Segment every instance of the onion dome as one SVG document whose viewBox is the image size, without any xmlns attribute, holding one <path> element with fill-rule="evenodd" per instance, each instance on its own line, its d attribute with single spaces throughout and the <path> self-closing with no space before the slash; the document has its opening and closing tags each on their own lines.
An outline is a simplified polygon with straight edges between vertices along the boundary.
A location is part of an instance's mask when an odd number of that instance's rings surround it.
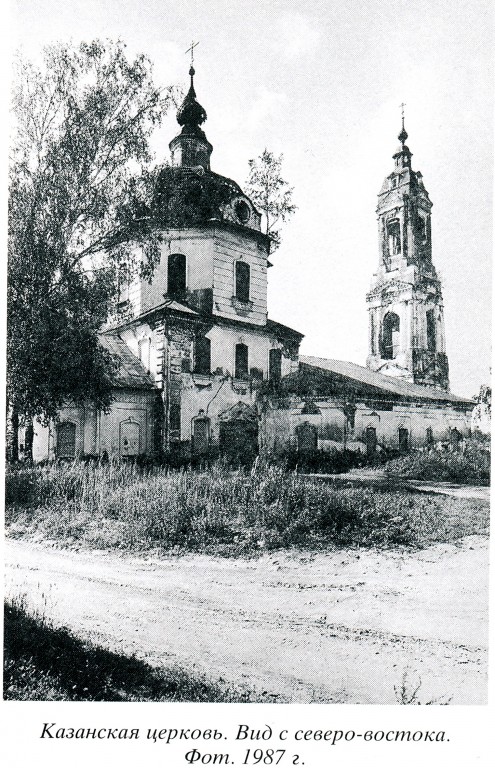
<svg viewBox="0 0 495 768">
<path fill-rule="evenodd" d="M 189 90 L 184 100 L 177 113 L 177 121 L 183 128 L 183 132 L 194 132 L 200 130 L 199 127 L 208 118 L 205 109 L 197 102 L 193 80 L 195 71 L 192 65 L 189 71 L 191 82 Z"/>
</svg>

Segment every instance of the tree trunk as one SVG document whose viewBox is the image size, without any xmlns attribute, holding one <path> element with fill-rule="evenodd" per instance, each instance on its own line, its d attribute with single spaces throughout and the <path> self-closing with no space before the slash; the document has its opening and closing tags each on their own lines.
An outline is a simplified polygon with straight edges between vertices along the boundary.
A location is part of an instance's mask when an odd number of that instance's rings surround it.
<svg viewBox="0 0 495 768">
<path fill-rule="evenodd" d="M 16 409 L 9 406 L 7 420 L 7 433 L 6 437 L 7 457 L 7 461 L 11 463 L 16 463 L 19 459 L 18 443 L 19 421 L 19 415 Z"/>
<path fill-rule="evenodd" d="M 25 452 L 25 457 L 26 461 L 32 462 L 33 458 L 33 448 L 34 432 L 34 428 L 32 420 L 29 420 L 26 426 L 25 433 L 25 444 L 24 448 Z"/>
</svg>

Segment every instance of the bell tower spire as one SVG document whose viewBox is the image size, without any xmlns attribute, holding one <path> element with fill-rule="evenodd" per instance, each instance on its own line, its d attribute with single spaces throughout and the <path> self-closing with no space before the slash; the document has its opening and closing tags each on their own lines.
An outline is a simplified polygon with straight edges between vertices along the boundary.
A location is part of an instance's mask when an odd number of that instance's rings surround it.
<svg viewBox="0 0 495 768">
<path fill-rule="evenodd" d="M 370 369 L 416 383 L 449 390 L 448 361 L 446 353 L 441 283 L 432 262 L 431 217 L 432 204 L 419 171 L 413 171 L 411 164 L 412 154 L 405 142 L 408 138 L 404 123 L 404 104 L 402 104 L 402 128 L 398 136 L 401 144 L 393 155 L 394 169 L 386 178 L 379 194 L 377 207 L 379 246 L 379 264 L 367 297 L 369 320 L 369 351 L 367 364 Z"/>
<path fill-rule="evenodd" d="M 171 153 L 172 165 L 178 167 L 202 167 L 206 170 L 210 170 L 210 158 L 213 148 L 200 126 L 207 120 L 206 111 L 197 100 L 194 84 L 195 69 L 193 65 L 194 57 L 194 47 L 200 43 L 192 43 L 186 53 L 191 52 L 191 63 L 189 71 L 190 85 L 188 92 L 177 112 L 177 121 L 182 128 L 181 133 L 172 140 L 169 145 Z"/>
</svg>

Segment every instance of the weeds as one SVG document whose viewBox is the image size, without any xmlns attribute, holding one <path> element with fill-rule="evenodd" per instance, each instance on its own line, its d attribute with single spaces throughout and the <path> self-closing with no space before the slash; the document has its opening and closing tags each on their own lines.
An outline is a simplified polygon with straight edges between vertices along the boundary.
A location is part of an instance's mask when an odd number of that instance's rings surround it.
<svg viewBox="0 0 495 768">
<path fill-rule="evenodd" d="M 422 681 L 419 675 L 414 680 L 412 670 L 405 669 L 402 676 L 400 685 L 394 687 L 397 702 L 402 705 L 449 705 L 453 696 L 444 695 L 424 702 L 420 701 L 418 695 L 419 691 L 422 686 Z"/>
<path fill-rule="evenodd" d="M 206 470 L 172 471 L 157 467 L 141 468 L 130 465 L 86 466 L 80 463 L 67 466 L 57 465 L 11 470 L 7 473 L 6 490 L 8 505 L 7 521 L 11 535 L 35 534 L 71 545 L 99 548 L 186 550 L 210 552 L 222 555 L 249 554 L 260 550 L 287 547 L 425 545 L 434 541 L 449 541 L 464 535 L 487 532 L 487 505 L 481 502 L 422 494 L 357 487 L 342 481 L 327 485 L 257 461 L 252 469 L 227 470 L 224 465 L 214 465 Z"/>
</svg>

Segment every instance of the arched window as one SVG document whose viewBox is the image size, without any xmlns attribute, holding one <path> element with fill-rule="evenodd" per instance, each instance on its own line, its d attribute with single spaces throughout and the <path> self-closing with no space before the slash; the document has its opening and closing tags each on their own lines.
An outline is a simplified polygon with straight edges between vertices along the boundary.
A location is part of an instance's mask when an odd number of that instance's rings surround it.
<svg viewBox="0 0 495 768">
<path fill-rule="evenodd" d="M 194 344 L 194 372 L 200 374 L 209 375 L 211 372 L 211 344 L 210 339 L 205 336 L 199 335 L 195 337 Z"/>
<path fill-rule="evenodd" d="M 428 351 L 435 352 L 436 350 L 436 327 L 435 310 L 430 308 L 426 313 L 427 347 Z"/>
<path fill-rule="evenodd" d="M 388 248 L 390 256 L 401 254 L 400 222 L 395 219 L 387 223 Z"/>
<path fill-rule="evenodd" d="M 386 314 L 383 321 L 382 340 L 382 357 L 385 359 L 395 359 L 399 351 L 400 345 L 400 319 L 398 315 L 392 312 Z"/>
<path fill-rule="evenodd" d="M 186 290 L 186 257 L 182 254 L 170 254 L 168 258 L 168 288 L 167 292 L 169 296 L 176 298 L 182 298 Z"/>
<path fill-rule="evenodd" d="M 282 371 L 282 353 L 280 349 L 274 349 L 269 349 L 269 379 L 272 381 L 278 381 L 281 379 Z"/>
<path fill-rule="evenodd" d="M 426 444 L 429 446 L 433 445 L 434 442 L 433 431 L 432 427 L 427 427 L 426 432 Z"/>
<path fill-rule="evenodd" d="M 235 352 L 235 378 L 242 379 L 248 377 L 248 348 L 245 344 L 241 343 L 236 345 Z"/>
<path fill-rule="evenodd" d="M 75 458 L 76 432 L 76 427 L 75 423 L 69 422 L 63 422 L 57 425 L 57 435 L 56 454 L 58 458 L 68 458 L 72 459 Z"/>
<path fill-rule="evenodd" d="M 235 296 L 239 301 L 248 302 L 250 299 L 250 267 L 246 262 L 237 261 L 235 264 Z"/>
</svg>

